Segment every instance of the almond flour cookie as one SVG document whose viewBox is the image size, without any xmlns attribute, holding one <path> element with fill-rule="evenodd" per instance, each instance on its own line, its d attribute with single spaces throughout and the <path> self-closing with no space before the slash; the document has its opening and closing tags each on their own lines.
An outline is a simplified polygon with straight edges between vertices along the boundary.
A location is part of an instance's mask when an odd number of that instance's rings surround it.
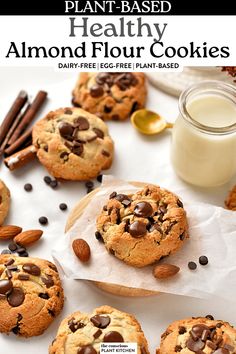
<svg viewBox="0 0 236 354">
<path fill-rule="evenodd" d="M 176 195 L 157 186 L 152 185 L 148 185 L 142 190 L 130 195 L 112 193 L 109 200 L 98 217 L 97 222 L 97 231 L 95 235 L 97 239 L 103 241 L 108 251 L 131 266 L 142 267 L 149 265 L 175 252 L 182 246 L 183 242 L 188 236 L 188 227 L 185 210 L 183 209 L 183 205 Z"/>
<path fill-rule="evenodd" d="M 10 206 L 10 192 L 6 185 L 5 184 L 1 179 L 0 182 L 0 226 L 2 225 L 8 213 Z"/>
<path fill-rule="evenodd" d="M 45 331 L 54 319 L 60 312 L 63 306 L 64 300 L 63 291 L 58 273 L 55 265 L 48 261 L 36 258 L 27 258 L 10 255 L 0 255 L 0 333 L 7 333 L 12 332 L 18 336 L 29 337 L 40 335 Z"/>
<path fill-rule="evenodd" d="M 173 322 L 162 335 L 160 349 L 157 349 L 157 354 L 173 354 L 177 353 L 184 354 L 232 354 L 236 353 L 236 330 L 228 323 L 223 321 L 213 320 L 212 316 L 207 316 L 207 318 L 191 318 Z"/>
<path fill-rule="evenodd" d="M 71 315 L 62 321 L 55 339 L 49 349 L 49 354 L 96 354 L 100 352 L 100 344 L 106 342 L 137 342 L 137 354 L 147 354 L 149 353 L 146 339 L 140 326 L 136 319 L 131 315 L 117 310 L 108 306 L 103 306 L 94 310 L 92 314 L 87 314 L 76 312 Z"/>
<path fill-rule="evenodd" d="M 126 119 L 135 111 L 144 107 L 146 99 L 147 93 L 145 81 L 145 74 L 136 72 L 128 73 L 116 73 L 108 72 L 96 73 L 86 72 L 80 74 L 78 81 L 73 91 L 73 98 L 72 103 L 76 106 L 78 106 L 96 115 L 105 120 L 122 120 Z"/>
<path fill-rule="evenodd" d="M 104 169 L 108 169 L 111 165 L 113 157 L 113 142 L 109 135 L 107 126 L 102 120 L 93 115 L 78 108 L 65 108 L 51 112 L 43 119 L 36 123 L 33 130 L 33 142 L 37 149 L 37 155 L 40 161 L 54 177 L 69 180 L 86 180 L 94 178 Z"/>
</svg>

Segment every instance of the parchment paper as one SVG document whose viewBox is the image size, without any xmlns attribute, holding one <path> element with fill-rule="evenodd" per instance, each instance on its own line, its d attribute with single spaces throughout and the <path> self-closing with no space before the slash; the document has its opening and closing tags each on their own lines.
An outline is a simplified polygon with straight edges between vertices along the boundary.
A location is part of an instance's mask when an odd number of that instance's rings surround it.
<svg viewBox="0 0 236 354">
<path fill-rule="evenodd" d="M 107 176 L 104 180 L 102 187 L 89 204 L 81 217 L 70 230 L 53 251 L 53 256 L 63 269 L 67 277 L 74 279 L 85 279 L 112 283 L 137 288 L 160 291 L 167 293 L 203 298 L 208 298 L 211 294 L 226 299 L 231 299 L 236 290 L 236 263 L 235 259 L 236 241 L 236 222 L 235 213 L 210 204 L 200 203 L 192 203 L 186 200 L 183 201 L 187 214 L 190 227 L 190 239 L 185 242 L 181 250 L 163 261 L 179 266 L 181 270 L 178 275 L 165 281 L 155 279 L 152 275 L 152 266 L 141 268 L 135 268 L 128 265 L 108 253 L 103 243 L 98 242 L 94 236 L 96 229 L 96 217 L 108 198 L 110 193 L 114 191 L 126 193 L 132 192 L 138 189 L 123 181 Z M 71 247 L 72 240 L 79 237 L 86 240 L 91 248 L 91 261 L 85 265 L 80 262 L 74 254 Z M 209 260 L 208 266 L 201 266 L 198 262 L 198 258 L 202 255 L 206 255 Z M 194 261 L 199 265 L 195 271 L 188 270 L 188 261 Z"/>
</svg>

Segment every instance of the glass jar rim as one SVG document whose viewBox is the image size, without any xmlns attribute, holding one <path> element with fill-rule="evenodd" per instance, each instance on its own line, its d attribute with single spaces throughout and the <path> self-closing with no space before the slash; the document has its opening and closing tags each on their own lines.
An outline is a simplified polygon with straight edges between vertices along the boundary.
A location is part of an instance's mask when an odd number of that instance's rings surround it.
<svg viewBox="0 0 236 354">
<path fill-rule="evenodd" d="M 200 131 L 207 134 L 218 135 L 223 135 L 230 134 L 236 132 L 236 122 L 228 126 L 220 127 L 214 127 L 202 124 L 195 120 L 189 113 L 187 109 L 187 102 L 191 95 L 195 93 L 197 94 L 197 90 L 204 90 L 198 94 L 206 92 L 209 90 L 211 94 L 222 94 L 229 99 L 231 95 L 231 100 L 235 102 L 236 106 L 236 87 L 230 84 L 221 81 L 213 80 L 207 80 L 196 84 L 192 85 L 182 92 L 179 98 L 179 109 L 181 114 L 186 122 L 191 124 Z"/>
</svg>

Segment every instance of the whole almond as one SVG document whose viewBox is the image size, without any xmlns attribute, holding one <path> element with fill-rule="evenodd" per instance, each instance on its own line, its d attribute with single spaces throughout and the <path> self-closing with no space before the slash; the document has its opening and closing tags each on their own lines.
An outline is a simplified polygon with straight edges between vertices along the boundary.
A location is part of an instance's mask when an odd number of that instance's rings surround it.
<svg viewBox="0 0 236 354">
<path fill-rule="evenodd" d="M 5 240 L 12 239 L 22 231 L 22 228 L 14 225 L 7 225 L 5 226 L 1 226 L 0 229 L 0 240 Z"/>
<path fill-rule="evenodd" d="M 81 239 L 75 239 L 72 244 L 72 247 L 75 254 L 80 260 L 82 262 L 88 262 L 90 258 L 90 248 L 88 244 L 85 240 Z"/>
<path fill-rule="evenodd" d="M 15 237 L 14 238 L 14 242 L 22 246 L 29 246 L 33 244 L 40 239 L 43 233 L 43 231 L 39 230 L 28 230 L 21 233 L 20 233 Z"/>
<path fill-rule="evenodd" d="M 165 279 L 173 276 L 177 274 L 180 270 L 181 269 L 177 266 L 170 264 L 159 264 L 161 265 L 156 265 L 153 270 L 153 274 L 155 278 L 160 279 Z"/>
</svg>

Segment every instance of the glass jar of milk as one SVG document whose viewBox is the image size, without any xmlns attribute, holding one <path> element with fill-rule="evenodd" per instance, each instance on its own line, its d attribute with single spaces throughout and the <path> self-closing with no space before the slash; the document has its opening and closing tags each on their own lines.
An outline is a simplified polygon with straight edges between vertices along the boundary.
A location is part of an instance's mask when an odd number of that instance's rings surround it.
<svg viewBox="0 0 236 354">
<path fill-rule="evenodd" d="M 180 113 L 174 126 L 173 131 L 171 154 L 172 163 L 177 174 L 184 180 L 194 185 L 208 187 L 221 185 L 229 181 L 236 172 L 236 87 L 230 85 L 219 81 L 205 81 L 189 88 L 181 94 L 179 101 L 179 109 Z"/>
</svg>

